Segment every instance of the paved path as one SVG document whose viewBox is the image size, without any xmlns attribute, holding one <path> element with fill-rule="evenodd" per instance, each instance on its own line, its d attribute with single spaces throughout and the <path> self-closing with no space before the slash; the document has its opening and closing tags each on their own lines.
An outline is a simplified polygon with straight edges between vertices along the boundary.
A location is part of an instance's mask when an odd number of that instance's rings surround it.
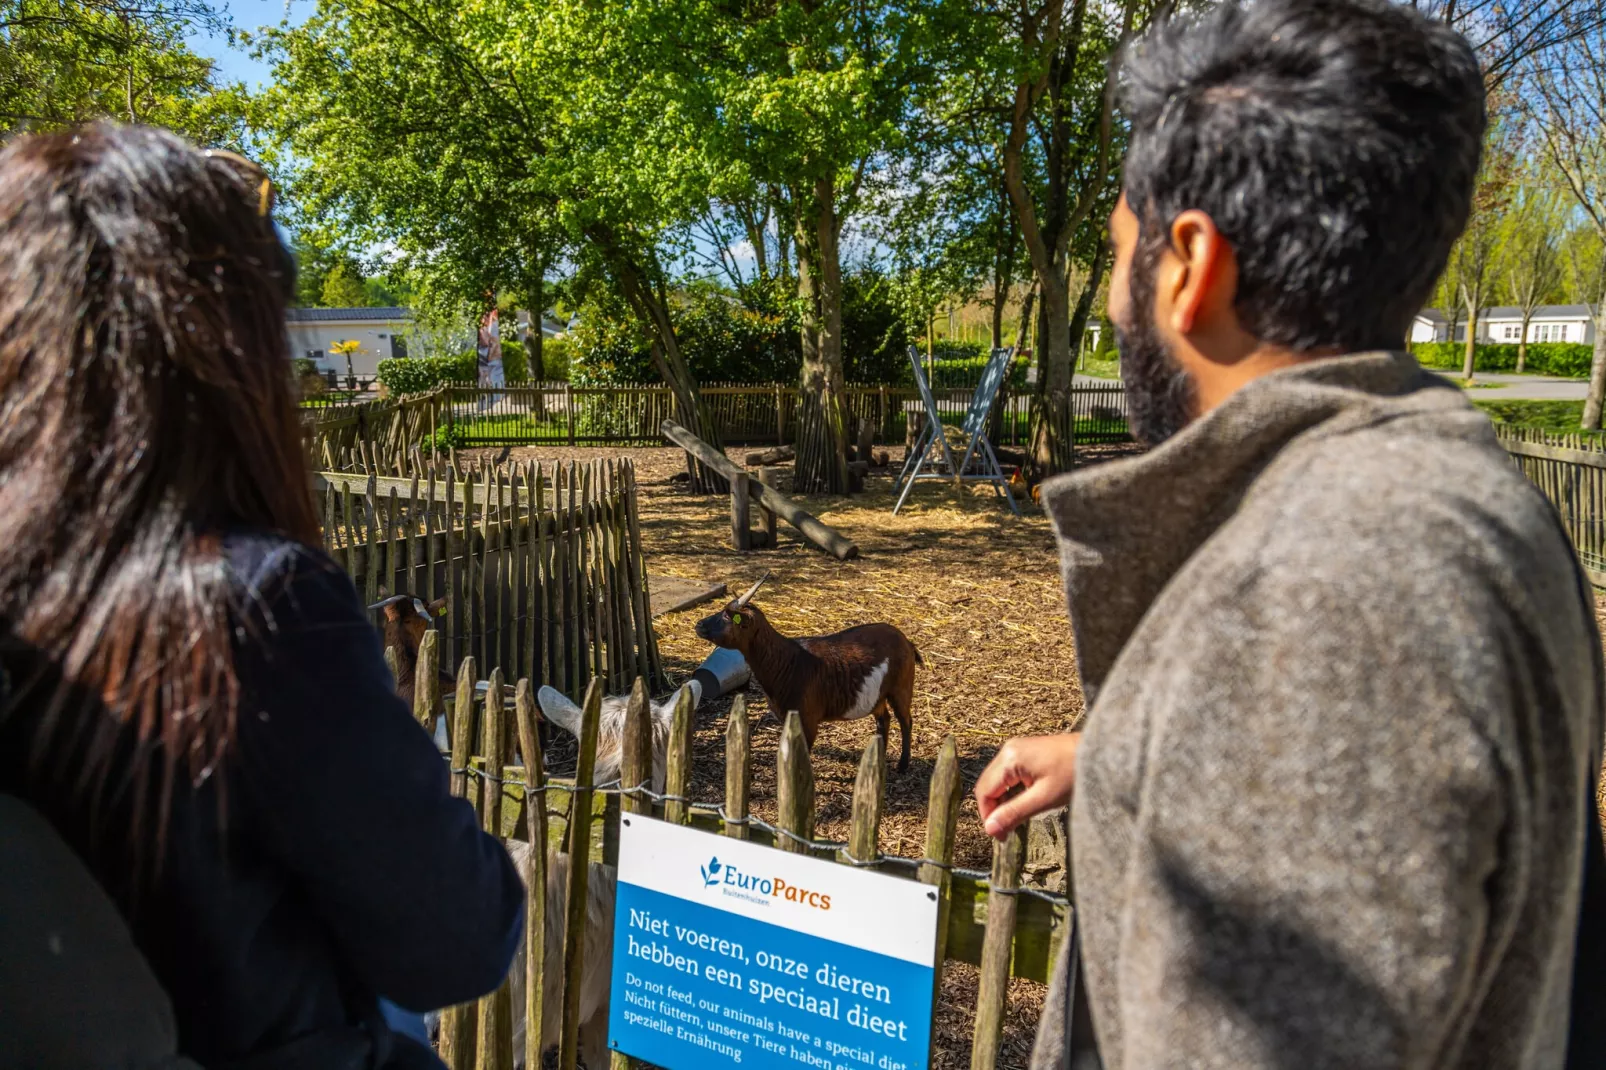
<svg viewBox="0 0 1606 1070">
<path fill-rule="evenodd" d="M 1582 400 L 1586 397 L 1588 384 L 1586 380 L 1506 373 L 1480 372 L 1475 377 L 1475 383 L 1486 384 L 1466 391 L 1470 399 L 1477 401 L 1530 400 Z M 1441 369 L 1432 369 L 1438 374 L 1459 383 L 1460 373 Z"/>
</svg>

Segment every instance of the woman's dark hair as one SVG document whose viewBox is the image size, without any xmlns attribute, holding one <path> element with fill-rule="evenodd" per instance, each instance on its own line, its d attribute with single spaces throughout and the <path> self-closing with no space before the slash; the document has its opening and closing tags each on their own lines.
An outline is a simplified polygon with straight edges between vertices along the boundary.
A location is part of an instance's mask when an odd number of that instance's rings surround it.
<svg viewBox="0 0 1606 1070">
<path fill-rule="evenodd" d="M 0 152 L 0 607 L 14 640 L 33 650 L 50 666 L 27 707 L 43 710 L 31 761 L 43 775 L 78 777 L 77 788 L 97 801 L 108 792 L 130 792 L 132 832 L 162 840 L 177 778 L 198 784 L 219 768 L 234 740 L 239 690 L 230 647 L 239 622 L 220 536 L 234 527 L 264 528 L 316 546 L 320 535 L 292 386 L 284 312 L 294 270 L 268 216 L 261 178 L 242 170 L 239 159 L 204 154 L 167 131 L 102 123 L 73 132 L 20 138 Z M 108 788 L 109 764 L 120 752 L 134 755 L 126 780 Z"/>
<path fill-rule="evenodd" d="M 1128 202 L 1140 222 L 1142 234 L 1134 275 L 1153 270 L 1173 218 L 1188 208 L 1206 212 L 1235 250 L 1239 272 L 1236 309 L 1244 328 L 1259 339 L 1298 350 L 1396 348 L 1430 293 L 1469 214 L 1486 121 L 1483 82 L 1473 50 L 1457 32 L 1408 7 L 1388 0 L 1230 0 L 1203 13 L 1164 22 L 1134 46 L 1124 60 L 1123 109 L 1132 123 L 1123 181 Z"/>
</svg>

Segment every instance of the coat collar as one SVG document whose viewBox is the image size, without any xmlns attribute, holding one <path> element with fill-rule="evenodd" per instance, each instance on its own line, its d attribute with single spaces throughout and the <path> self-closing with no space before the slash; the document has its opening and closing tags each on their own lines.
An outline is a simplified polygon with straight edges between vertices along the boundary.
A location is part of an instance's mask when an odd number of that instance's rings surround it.
<svg viewBox="0 0 1606 1070">
<path fill-rule="evenodd" d="M 1162 445 L 1142 455 L 1054 478 L 1044 483 L 1041 499 L 1058 536 L 1066 597 L 1072 621 L 1083 688 L 1089 706 L 1120 651 L 1164 587 L 1198 549 L 1231 516 L 1254 480 L 1291 441 L 1321 428 L 1324 433 L 1359 426 L 1419 405 L 1467 407 L 1458 389 L 1422 369 L 1408 352 L 1377 352 L 1306 361 L 1256 379 Z"/>
</svg>

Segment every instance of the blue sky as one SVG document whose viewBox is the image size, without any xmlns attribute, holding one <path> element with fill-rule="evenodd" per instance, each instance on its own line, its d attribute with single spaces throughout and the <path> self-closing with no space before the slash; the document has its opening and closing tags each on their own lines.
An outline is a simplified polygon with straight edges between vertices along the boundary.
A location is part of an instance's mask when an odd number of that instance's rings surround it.
<svg viewBox="0 0 1606 1070">
<path fill-rule="evenodd" d="M 270 79 L 270 71 L 267 64 L 254 60 L 243 49 L 231 48 L 225 37 L 193 32 L 188 39 L 189 46 L 198 54 L 216 60 L 220 82 L 242 81 L 254 89 Z M 216 6 L 228 15 L 236 29 L 251 31 L 265 25 L 273 25 L 287 19 L 294 25 L 303 22 L 315 9 L 317 0 L 221 0 Z"/>
</svg>

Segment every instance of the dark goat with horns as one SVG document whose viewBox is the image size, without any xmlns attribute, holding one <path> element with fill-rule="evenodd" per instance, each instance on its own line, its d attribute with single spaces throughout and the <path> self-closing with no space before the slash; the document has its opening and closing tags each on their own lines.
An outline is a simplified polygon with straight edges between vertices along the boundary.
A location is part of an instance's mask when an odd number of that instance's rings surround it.
<svg viewBox="0 0 1606 1070">
<path fill-rule="evenodd" d="M 768 577 L 769 572 L 721 611 L 698 622 L 697 635 L 715 645 L 740 651 L 778 716 L 797 709 L 808 745 L 812 748 L 819 727 L 823 722 L 851 720 L 873 714 L 884 746 L 889 744 L 890 717 L 895 714 L 900 725 L 902 746 L 898 772 L 906 771 L 910 754 L 911 708 L 915 667 L 924 663 L 910 640 L 894 626 L 882 623 L 860 625 L 828 636 L 791 639 L 778 633 L 751 599 Z"/>
<path fill-rule="evenodd" d="M 414 708 L 417 665 L 420 645 L 433 617 L 440 613 L 447 601 L 444 596 L 432 603 L 426 603 L 412 594 L 401 593 L 367 607 L 371 610 L 383 610 L 383 619 L 381 623 L 382 647 L 396 650 L 397 693 L 406 703 L 410 711 Z M 433 735 L 439 718 L 445 713 L 443 698 L 434 710 L 429 730 Z M 455 683 L 455 678 L 443 668 L 438 668 L 439 680 L 448 688 Z"/>
</svg>

